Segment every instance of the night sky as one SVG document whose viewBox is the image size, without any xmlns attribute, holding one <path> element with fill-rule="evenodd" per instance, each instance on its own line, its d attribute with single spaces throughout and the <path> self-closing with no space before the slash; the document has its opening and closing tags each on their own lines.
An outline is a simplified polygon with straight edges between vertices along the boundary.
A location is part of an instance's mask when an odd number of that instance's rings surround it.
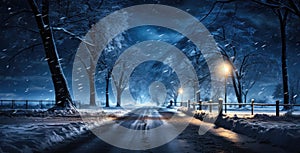
<svg viewBox="0 0 300 153">
<path fill-rule="evenodd" d="M 0 9 L 1 30 L 0 45 L 0 99 L 54 99 L 54 92 L 50 72 L 45 57 L 43 48 L 36 24 L 31 12 L 25 11 L 30 9 L 26 1 L 20 0 L 1 0 Z M 247 73 L 249 79 L 259 76 L 256 80 L 257 82 L 250 92 L 248 97 L 254 97 L 259 100 L 272 101 L 272 96 L 275 86 L 281 83 L 281 65 L 280 61 L 281 51 L 279 22 L 276 16 L 270 9 L 251 2 L 237 2 L 239 3 L 218 4 L 210 15 L 202 21 L 202 22 L 215 38 L 217 43 L 224 46 L 227 45 L 217 38 L 221 35 L 221 26 L 225 29 L 228 38 L 233 40 L 240 56 L 252 50 L 260 54 L 260 56 L 252 60 L 259 65 L 254 68 L 253 73 Z M 105 1 L 100 8 L 96 7 L 99 3 L 95 0 L 88 1 L 89 5 L 84 1 L 71 1 L 69 8 L 65 9 L 67 0 L 59 2 L 54 0 L 50 5 L 50 22 L 53 27 L 61 27 L 66 29 L 74 35 L 68 34 L 60 30 L 54 30 L 54 35 L 57 48 L 64 73 L 68 82 L 68 85 L 71 89 L 72 66 L 74 57 L 80 41 L 73 36 L 83 37 L 92 25 L 105 16 L 116 10 L 126 7 L 146 3 L 163 4 L 173 6 L 189 13 L 201 20 L 210 9 L 213 3 L 212 1 L 192 0 L 181 0 L 173 2 L 163 1 Z M 176 45 L 183 37 L 173 31 L 158 27 L 146 26 L 133 29 L 129 31 L 123 36 L 125 40 L 120 41 L 122 47 L 117 47 L 118 43 L 113 43 L 113 47 L 122 52 L 126 48 L 138 42 L 146 40 L 155 40 L 164 41 Z M 295 82 L 300 79 L 300 19 L 296 16 L 290 15 L 288 19 L 287 30 L 287 40 L 288 68 L 290 79 L 290 87 L 295 86 Z M 150 65 L 156 62 L 147 62 L 139 66 L 133 74 L 132 82 L 137 82 L 141 83 L 144 78 L 138 77 L 143 74 L 153 72 L 148 82 L 142 84 L 150 85 L 155 80 L 163 79 L 167 82 L 171 81 L 163 77 L 159 78 L 156 77 L 170 67 L 161 65 L 161 69 L 153 70 Z M 100 71 L 97 75 L 96 87 L 97 86 L 98 100 L 104 100 L 104 75 Z M 180 47 L 187 55 L 191 52 L 191 44 L 182 45 Z M 140 90 L 144 90 L 145 86 L 137 86 L 135 83 L 136 88 L 132 89 L 133 94 L 138 97 Z M 235 101 L 232 88 L 229 84 L 229 100 Z M 176 74 L 169 74 L 176 79 Z M 202 75 L 198 71 L 197 75 Z"/>
</svg>

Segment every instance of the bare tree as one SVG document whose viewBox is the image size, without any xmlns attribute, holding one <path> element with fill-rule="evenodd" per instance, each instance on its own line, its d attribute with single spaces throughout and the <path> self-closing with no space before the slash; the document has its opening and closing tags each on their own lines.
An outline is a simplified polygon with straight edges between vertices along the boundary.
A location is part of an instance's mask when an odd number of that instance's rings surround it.
<svg viewBox="0 0 300 153">
<path fill-rule="evenodd" d="M 96 56 L 99 49 L 100 48 L 98 42 L 95 42 L 99 39 L 99 35 L 95 32 L 89 35 L 91 39 L 93 42 L 92 44 L 88 43 L 84 43 L 84 46 L 87 52 L 85 55 L 80 55 L 84 57 L 78 57 L 78 58 L 84 67 L 88 76 L 89 80 L 90 96 L 90 105 L 92 106 L 96 106 L 96 99 L 95 80 L 95 73 L 96 65 L 98 62 L 98 56 Z"/>
<path fill-rule="evenodd" d="M 106 80 L 105 89 L 105 93 L 106 103 L 106 107 L 109 107 L 109 86 L 111 77 L 112 69 L 107 68 L 107 72 L 105 80 Z"/>
<path fill-rule="evenodd" d="M 87 2 L 75 2 L 71 0 L 59 1 L 55 1 L 58 3 L 52 3 L 48 0 L 44 2 L 45 1 L 41 1 L 31 0 L 27 1 L 34 4 L 36 8 L 37 12 L 33 12 L 32 9 L 24 9 L 14 12 L 10 12 L 9 16 L 8 18 L 4 18 L 3 22 L 5 22 L 13 17 L 17 17 L 21 15 L 27 15 L 24 13 L 34 13 L 36 18 L 40 16 L 42 20 L 37 20 L 37 24 L 42 21 L 45 26 L 47 21 L 49 22 L 49 13 L 42 10 L 46 7 L 49 12 L 49 7 L 55 8 L 50 10 L 56 13 L 50 13 L 51 17 L 51 25 L 49 24 L 48 27 L 44 27 L 44 30 L 45 29 L 49 28 L 51 32 L 51 35 L 54 35 L 58 34 L 58 38 L 59 42 L 63 42 L 64 40 L 72 38 L 78 40 L 87 44 L 90 44 L 82 37 L 86 32 L 86 30 L 90 27 L 86 26 L 79 29 L 70 28 L 72 24 L 77 24 L 88 23 L 88 25 L 94 24 L 97 20 L 106 14 L 100 11 L 104 8 L 100 8 L 105 0 L 91 0 Z M 90 105 L 96 105 L 95 100 L 95 86 L 93 82 L 94 78 L 92 69 L 96 66 L 93 64 L 96 59 L 92 59 L 91 65 L 85 61 L 86 63 L 82 63 L 82 58 L 80 58 L 82 64 L 83 64 L 86 71 L 90 79 L 90 92 L 91 90 L 90 99 Z M 41 32 L 24 25 L 16 24 L 18 25 L 11 25 L 7 23 L 2 27 L 9 28 L 15 28 L 30 32 L 37 35 L 41 35 Z M 9 60 L 10 61 L 23 52 L 31 49 L 33 51 L 37 46 L 45 44 L 44 43 L 37 43 L 30 45 L 28 45 L 23 48 L 18 50 Z M 88 12 L 83 12 L 79 9 L 75 9 L 74 7 L 78 8 L 79 3 L 87 4 L 84 6 L 88 6 Z M 72 54 L 74 53 L 70 53 L 69 59 L 67 63 L 71 62 L 73 57 Z M 59 67 L 62 67 L 61 64 L 64 59 L 60 59 L 58 58 Z M 57 52 L 56 47 L 59 47 L 59 43 L 56 45 L 54 39 L 52 43 L 53 43 Z M 45 59 L 48 60 L 48 64 L 50 60 L 47 56 Z M 60 82 L 64 82 L 67 87 L 66 81 L 57 81 Z M 52 36 L 51 38 L 47 37 L 49 40 L 54 38 Z M 38 26 L 38 28 L 43 28 L 42 26 Z M 61 33 L 55 33 L 55 31 L 59 32 Z M 45 3 L 48 6 L 44 6 Z M 87 46 L 87 50 L 90 52 Z M 64 36 L 68 35 L 69 37 Z M 58 100 L 59 102 L 62 100 Z"/>
<path fill-rule="evenodd" d="M 76 34 L 63 27 L 62 28 L 60 24 L 57 24 L 56 27 L 53 27 L 53 30 L 60 31 L 74 38 L 79 40 L 84 43 L 87 53 L 88 57 L 84 57 L 86 59 L 82 57 L 78 57 L 86 72 L 89 79 L 90 100 L 89 105 L 92 106 L 96 106 L 96 100 L 95 79 L 95 71 L 97 60 L 98 60 L 96 54 L 98 50 L 99 45 L 94 45 L 88 42 L 84 39 L 78 34 Z M 64 11 L 62 13 L 70 19 L 76 18 L 80 18 L 73 21 L 71 22 L 75 23 L 79 23 L 82 20 L 88 18 L 89 24 L 92 25 L 96 17 L 97 16 L 93 13 L 88 13 L 90 14 L 87 18 L 86 16 L 82 17 L 78 17 L 83 15 L 80 13 L 70 11 L 74 8 L 71 7 L 72 3 L 72 0 L 68 0 L 63 2 L 59 2 L 59 7 L 62 7 L 58 10 L 60 11 Z M 84 3 L 88 6 L 89 11 L 94 12 L 98 12 L 104 1 L 102 0 L 98 1 L 96 0 L 92 0 Z M 91 34 L 92 39 L 94 39 L 94 40 L 98 38 L 95 34 Z M 70 22 L 66 23 L 63 24 L 70 24 Z M 88 59 L 87 61 L 85 60 Z"/>
<path fill-rule="evenodd" d="M 126 65 L 125 67 L 126 62 L 119 62 L 121 63 L 116 63 L 116 66 L 115 64 L 114 69 L 118 69 L 117 74 L 113 74 L 113 72 L 111 76 L 115 85 L 116 91 L 117 102 L 116 107 L 120 107 L 121 105 L 121 97 L 124 90 L 126 86 L 126 83 L 128 79 L 128 76 L 124 76 L 125 72 L 124 72 L 126 69 Z"/>
<path fill-rule="evenodd" d="M 228 62 L 231 68 L 230 75 L 234 90 L 238 103 L 246 103 L 248 94 L 250 89 L 254 86 L 255 83 L 258 78 L 256 74 L 256 76 L 251 75 L 251 79 L 247 77 L 249 71 L 256 72 L 250 68 L 254 65 L 261 64 L 257 59 L 260 54 L 256 52 L 251 52 L 245 53 L 238 55 L 237 47 L 235 45 L 236 42 L 234 41 L 235 33 L 231 39 L 227 38 L 226 34 L 225 29 L 226 28 L 222 27 L 222 35 L 217 37 L 225 44 L 224 46 L 220 45 L 219 46 L 220 49 L 224 59 Z M 243 105 L 239 105 L 240 108 Z"/>
<path fill-rule="evenodd" d="M 86 64 L 81 57 L 78 56 L 78 58 L 82 64 L 89 78 L 89 82 L 90 96 L 90 103 L 88 103 L 92 106 L 96 106 L 96 100 L 95 83 L 95 75 L 94 70 L 96 66 L 95 67 L 95 63 L 94 65 L 96 59 L 91 56 L 90 60 L 89 65 Z M 90 50 L 86 45 L 87 50 L 90 55 L 92 55 Z"/>
<path fill-rule="evenodd" d="M 246 80 L 248 81 L 244 81 L 244 79 L 242 85 L 243 90 L 242 88 L 242 94 L 244 97 L 243 96 L 244 103 L 247 103 L 247 96 L 250 90 L 255 84 L 257 79 L 256 79 L 252 81 Z"/>
<path fill-rule="evenodd" d="M 282 52 L 281 59 L 282 80 L 283 84 L 284 104 L 288 104 L 290 99 L 289 98 L 290 93 L 289 92 L 289 84 L 288 86 L 289 80 L 288 74 L 287 57 L 287 33 L 286 31 L 288 19 L 289 14 L 293 14 L 298 17 L 300 17 L 300 1 L 298 0 L 250 0 L 253 2 L 266 7 L 270 8 L 275 13 L 278 18 L 280 25 L 281 45 L 281 54 Z M 235 2 L 240 1 L 242 0 L 216 0 L 213 5 L 209 11 L 202 19 L 203 20 L 211 13 L 216 6 L 216 5 L 220 3 L 221 4 Z M 286 107 L 285 105 L 285 109 L 288 109 L 287 105 Z"/>
<path fill-rule="evenodd" d="M 271 0 L 267 1 L 261 0 L 251 0 L 254 2 L 261 5 L 271 8 L 278 18 L 280 25 L 281 45 L 281 64 L 282 76 L 283 86 L 284 104 L 288 104 L 290 99 L 289 96 L 290 95 L 289 90 L 289 79 L 288 75 L 287 56 L 287 31 L 286 31 L 288 19 L 289 14 L 291 13 L 299 17 L 300 17 L 300 1 L 298 0 Z M 284 106 L 285 109 L 288 109 L 288 106 Z"/>
<path fill-rule="evenodd" d="M 60 108 L 68 108 L 73 109 L 74 105 L 71 98 L 62 69 L 59 61 L 55 43 L 54 40 L 52 30 L 49 19 L 49 1 L 47 0 L 43 0 L 42 2 L 42 6 L 41 11 L 39 8 L 35 0 L 28 0 L 28 2 L 34 15 L 40 35 L 42 39 L 43 44 L 49 68 L 52 75 L 52 79 L 55 90 L 55 101 L 56 99 L 55 107 L 53 107 L 53 109 Z"/>
<path fill-rule="evenodd" d="M 98 64 L 100 68 L 100 71 L 105 71 L 106 75 L 105 76 L 105 106 L 108 107 L 109 107 L 109 88 L 112 71 L 112 68 L 109 66 L 107 62 L 105 62 L 105 59 L 100 59 L 100 63 Z"/>
<path fill-rule="evenodd" d="M 248 61 L 248 58 L 249 60 L 251 56 L 256 56 L 255 54 L 251 53 L 249 53 L 245 55 L 242 57 L 242 61 L 239 66 L 235 66 L 238 65 L 235 58 L 230 58 L 229 54 L 225 51 L 227 50 L 222 49 L 222 53 L 226 61 L 229 63 L 232 70 L 229 72 L 231 73 L 230 75 L 233 86 L 238 103 L 246 103 L 246 99 L 250 89 L 253 87 L 256 81 L 256 80 L 251 81 L 245 79 L 245 72 L 248 66 L 252 65 L 250 64 L 255 64 Z M 234 48 L 234 52 L 236 53 L 236 51 Z"/>
</svg>

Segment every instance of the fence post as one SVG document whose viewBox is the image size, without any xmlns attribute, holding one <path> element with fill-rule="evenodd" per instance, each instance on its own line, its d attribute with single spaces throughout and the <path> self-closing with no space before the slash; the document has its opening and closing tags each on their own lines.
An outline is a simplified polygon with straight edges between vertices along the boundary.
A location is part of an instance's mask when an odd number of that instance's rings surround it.
<svg viewBox="0 0 300 153">
<path fill-rule="evenodd" d="M 196 109 L 195 103 L 196 104 L 195 102 L 194 102 L 192 103 L 194 112 Z"/>
<path fill-rule="evenodd" d="M 80 109 L 81 105 L 80 101 L 77 101 L 78 105 L 78 109 L 79 107 Z M 172 100 L 172 102 L 173 102 L 173 101 Z"/>
<path fill-rule="evenodd" d="M 42 100 L 39 101 L 40 105 L 41 110 L 43 108 L 42 104 Z"/>
<path fill-rule="evenodd" d="M 28 100 L 24 101 L 26 102 L 26 109 L 28 109 Z"/>
<path fill-rule="evenodd" d="M 187 101 L 187 107 L 189 111 L 190 108 L 190 100 Z"/>
<path fill-rule="evenodd" d="M 209 111 L 211 114 L 212 110 L 212 100 L 209 100 Z"/>
<path fill-rule="evenodd" d="M 251 99 L 251 115 L 255 114 L 254 113 L 254 101 L 255 103 L 254 99 Z"/>
<path fill-rule="evenodd" d="M 276 100 L 276 116 L 279 116 L 279 100 Z"/>
<path fill-rule="evenodd" d="M 15 102 L 16 101 L 12 100 L 12 108 L 11 106 L 12 110 L 14 108 L 14 104 Z"/>
<path fill-rule="evenodd" d="M 199 104 L 199 110 L 202 110 L 202 101 L 200 99 Z"/>
<path fill-rule="evenodd" d="M 221 98 L 219 98 L 219 114 L 222 115 L 223 109 L 223 99 Z"/>
</svg>

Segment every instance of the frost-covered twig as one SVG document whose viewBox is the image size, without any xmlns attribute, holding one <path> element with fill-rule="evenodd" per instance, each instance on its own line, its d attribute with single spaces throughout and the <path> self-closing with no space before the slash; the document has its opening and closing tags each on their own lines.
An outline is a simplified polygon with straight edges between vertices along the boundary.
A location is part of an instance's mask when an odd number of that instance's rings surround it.
<svg viewBox="0 0 300 153">
<path fill-rule="evenodd" d="M 61 31 L 65 32 L 65 33 L 70 35 L 77 39 L 78 39 L 83 42 L 89 45 L 94 46 L 95 46 L 95 45 L 87 41 L 83 38 L 82 38 L 79 36 L 71 32 L 64 28 L 60 27 L 52 27 L 53 30 Z"/>
</svg>

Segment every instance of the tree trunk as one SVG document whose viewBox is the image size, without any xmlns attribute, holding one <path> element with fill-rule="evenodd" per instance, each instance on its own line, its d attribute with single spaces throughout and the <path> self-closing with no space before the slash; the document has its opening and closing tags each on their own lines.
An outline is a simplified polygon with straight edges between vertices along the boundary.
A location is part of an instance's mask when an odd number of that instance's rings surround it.
<svg viewBox="0 0 300 153">
<path fill-rule="evenodd" d="M 121 105 L 121 92 L 119 91 L 117 91 L 117 103 L 116 107 L 120 107 Z M 117 90 L 118 90 L 118 89 L 117 88 Z"/>
<path fill-rule="evenodd" d="M 237 76 L 235 76 L 233 72 L 231 72 L 231 76 L 232 80 L 235 93 L 238 103 L 241 104 L 242 102 L 242 97 L 241 93 L 239 93 L 240 90 L 238 84 L 236 82 Z M 239 105 L 239 108 L 241 108 L 241 105 Z"/>
<path fill-rule="evenodd" d="M 244 102 L 246 105 L 247 101 L 247 93 L 245 93 L 244 96 Z"/>
<path fill-rule="evenodd" d="M 178 94 L 175 94 L 174 97 L 174 105 L 176 106 L 178 99 Z"/>
<path fill-rule="evenodd" d="M 87 72 L 89 77 L 90 93 L 90 106 L 96 106 L 96 98 L 95 83 L 95 75 L 94 71 L 96 66 L 95 65 L 93 61 L 92 57 L 90 57 L 90 67 L 91 68 L 87 69 Z"/>
<path fill-rule="evenodd" d="M 282 14 L 281 10 L 278 10 L 278 15 L 280 23 L 280 27 L 281 41 L 281 47 L 282 55 L 281 59 L 282 65 L 282 72 L 283 90 L 284 100 L 284 104 L 289 104 L 289 94 L 288 77 L 288 70 L 287 63 L 286 38 L 286 24 L 288 12 L 285 10 L 284 14 Z M 288 106 L 284 106 L 284 109 L 288 109 L 289 108 Z"/>
<path fill-rule="evenodd" d="M 89 74 L 90 80 L 89 78 L 90 90 L 90 106 L 96 106 L 96 102 L 95 97 L 96 96 L 95 91 L 95 84 L 94 80 L 95 80 L 94 74 Z"/>
<path fill-rule="evenodd" d="M 109 82 L 111 74 L 110 76 L 110 73 L 112 73 L 108 70 L 107 69 L 108 73 L 107 71 L 106 84 L 105 91 L 106 103 L 106 107 L 109 107 Z"/>
<path fill-rule="evenodd" d="M 46 56 L 46 58 L 52 77 L 52 79 L 55 91 L 55 101 L 56 101 L 55 105 L 56 107 L 65 108 L 73 108 L 74 106 L 66 83 L 65 77 L 63 74 L 61 66 L 58 57 L 57 51 L 54 40 L 53 39 L 52 30 L 50 26 L 48 15 L 49 9 L 49 1 L 47 0 L 43 0 L 42 3 L 42 13 L 38 10 L 38 6 L 34 0 L 28 0 L 28 2 L 34 14 L 37 25 L 39 29 L 39 32 L 41 36 Z"/>
<path fill-rule="evenodd" d="M 238 103 L 241 104 L 242 104 L 243 100 L 242 93 L 242 88 L 239 77 L 237 80 L 238 84 L 238 92 L 239 90 Z M 241 106 L 243 105 L 239 105 L 239 108 L 243 107 Z"/>
</svg>

